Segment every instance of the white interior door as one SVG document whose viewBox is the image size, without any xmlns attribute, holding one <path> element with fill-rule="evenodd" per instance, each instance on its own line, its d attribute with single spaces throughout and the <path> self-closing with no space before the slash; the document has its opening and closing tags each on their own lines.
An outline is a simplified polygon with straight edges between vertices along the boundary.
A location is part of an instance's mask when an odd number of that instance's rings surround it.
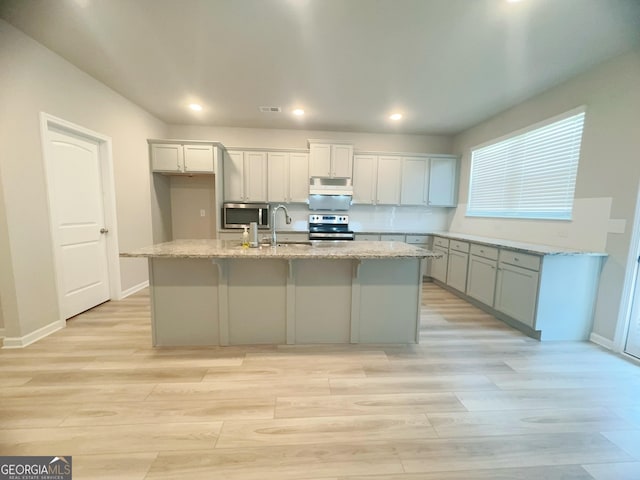
<svg viewBox="0 0 640 480">
<path fill-rule="evenodd" d="M 65 320 L 110 299 L 109 276 L 106 242 L 107 229 L 105 221 L 99 148 L 96 142 L 72 134 L 50 129 L 48 137 L 49 165 L 51 214 L 53 225 L 61 313 Z"/>
<path fill-rule="evenodd" d="M 635 290 L 634 292 L 628 334 L 625 346 L 625 352 L 636 357 L 640 358 L 640 274 L 636 280 Z"/>
</svg>

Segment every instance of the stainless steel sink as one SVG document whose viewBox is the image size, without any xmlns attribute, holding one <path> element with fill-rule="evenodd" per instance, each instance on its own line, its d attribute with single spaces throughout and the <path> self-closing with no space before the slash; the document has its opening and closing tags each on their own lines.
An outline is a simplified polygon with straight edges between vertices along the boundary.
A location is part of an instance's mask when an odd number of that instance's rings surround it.
<svg viewBox="0 0 640 480">
<path fill-rule="evenodd" d="M 313 243 L 309 241 L 294 241 L 290 242 L 278 242 L 275 247 L 294 247 L 299 246 L 297 247 L 304 246 L 313 246 Z"/>
</svg>

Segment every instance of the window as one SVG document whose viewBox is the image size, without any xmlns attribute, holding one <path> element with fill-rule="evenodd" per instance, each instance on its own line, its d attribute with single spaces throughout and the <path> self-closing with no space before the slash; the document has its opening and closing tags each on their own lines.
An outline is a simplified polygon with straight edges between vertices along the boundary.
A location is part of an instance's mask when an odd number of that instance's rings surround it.
<svg viewBox="0 0 640 480">
<path fill-rule="evenodd" d="M 470 183 L 467 216 L 567 220 L 571 218 L 585 112 L 582 108 L 570 112 L 539 125 L 498 140 L 472 150 Z"/>
</svg>

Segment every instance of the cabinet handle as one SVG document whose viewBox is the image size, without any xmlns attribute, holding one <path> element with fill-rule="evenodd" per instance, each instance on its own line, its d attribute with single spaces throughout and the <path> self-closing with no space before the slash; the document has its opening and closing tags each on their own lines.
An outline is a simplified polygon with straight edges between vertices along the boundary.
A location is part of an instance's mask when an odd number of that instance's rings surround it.
<svg viewBox="0 0 640 480">
<path fill-rule="evenodd" d="M 517 262 L 519 261 L 519 258 L 518 257 L 514 257 L 514 261 Z"/>
</svg>

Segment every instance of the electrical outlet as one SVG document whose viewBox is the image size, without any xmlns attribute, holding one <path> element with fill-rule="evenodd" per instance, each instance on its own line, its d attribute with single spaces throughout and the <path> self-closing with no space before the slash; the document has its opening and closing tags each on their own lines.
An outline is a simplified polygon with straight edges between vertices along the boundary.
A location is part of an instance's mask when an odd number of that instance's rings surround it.
<svg viewBox="0 0 640 480">
<path fill-rule="evenodd" d="M 201 217 L 205 217 L 206 211 L 205 213 L 205 209 L 200 209 L 200 215 Z"/>
</svg>

